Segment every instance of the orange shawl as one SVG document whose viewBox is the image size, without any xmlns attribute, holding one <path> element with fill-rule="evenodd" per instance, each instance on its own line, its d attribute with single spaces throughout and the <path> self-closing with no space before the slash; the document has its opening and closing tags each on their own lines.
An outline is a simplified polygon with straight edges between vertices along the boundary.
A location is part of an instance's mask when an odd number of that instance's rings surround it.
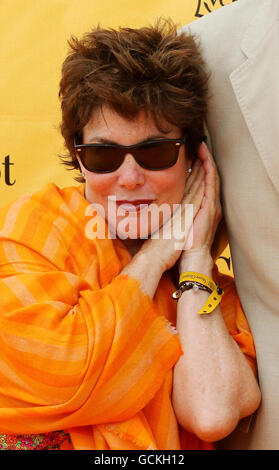
<svg viewBox="0 0 279 470">
<path fill-rule="evenodd" d="M 163 274 L 153 300 L 143 293 L 137 280 L 119 274 L 132 257 L 119 239 L 87 239 L 84 228 L 91 217 L 84 214 L 89 204 L 84 195 L 84 184 L 62 189 L 50 182 L 41 191 L 25 195 L 3 207 L 0 212 L 0 394 L 0 434 L 27 434 L 44 433 L 57 430 L 69 430 L 73 449 L 212 449 L 212 445 L 201 441 L 178 425 L 171 403 L 172 379 L 172 368 L 183 353 L 175 327 L 176 317 L 176 303 L 171 297 L 174 286 L 167 273 Z M 255 353 L 252 337 L 231 279 L 223 276 L 219 280 L 226 292 L 221 306 L 228 329 L 241 348 L 255 371 Z"/>
</svg>

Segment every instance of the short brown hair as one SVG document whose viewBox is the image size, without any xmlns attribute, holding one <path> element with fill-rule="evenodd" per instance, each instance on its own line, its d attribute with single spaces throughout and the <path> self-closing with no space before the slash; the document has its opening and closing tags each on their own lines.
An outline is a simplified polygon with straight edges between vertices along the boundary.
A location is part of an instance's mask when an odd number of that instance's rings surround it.
<svg viewBox="0 0 279 470">
<path fill-rule="evenodd" d="M 141 111 L 151 112 L 159 130 L 161 116 L 168 122 L 177 126 L 187 133 L 189 145 L 187 149 L 191 157 L 195 153 L 204 133 L 203 124 L 207 109 L 208 76 L 204 69 L 204 65 L 197 45 L 193 36 L 183 33 L 178 34 L 176 26 L 171 20 L 161 18 L 156 21 L 155 25 L 136 29 L 128 28 L 104 29 L 99 26 L 83 36 L 80 41 L 74 36 L 69 40 L 70 52 L 63 63 L 59 94 L 61 101 L 62 114 L 61 131 L 70 155 L 60 156 L 62 163 L 71 169 L 80 168 L 74 149 L 74 135 L 81 137 L 83 128 L 90 119 L 94 109 L 105 104 L 109 106 L 124 118 L 133 118 Z M 84 182 L 83 177 L 75 177 L 75 181 Z"/>
</svg>

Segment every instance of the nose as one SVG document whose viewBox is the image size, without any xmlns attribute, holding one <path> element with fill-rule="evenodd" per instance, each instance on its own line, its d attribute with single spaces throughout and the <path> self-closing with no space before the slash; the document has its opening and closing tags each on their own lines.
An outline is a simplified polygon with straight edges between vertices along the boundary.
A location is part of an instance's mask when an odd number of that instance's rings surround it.
<svg viewBox="0 0 279 470">
<path fill-rule="evenodd" d="M 118 181 L 119 185 L 131 189 L 143 185 L 145 181 L 144 171 L 136 161 L 132 154 L 130 153 L 125 155 L 124 161 L 117 171 L 119 172 Z"/>
</svg>

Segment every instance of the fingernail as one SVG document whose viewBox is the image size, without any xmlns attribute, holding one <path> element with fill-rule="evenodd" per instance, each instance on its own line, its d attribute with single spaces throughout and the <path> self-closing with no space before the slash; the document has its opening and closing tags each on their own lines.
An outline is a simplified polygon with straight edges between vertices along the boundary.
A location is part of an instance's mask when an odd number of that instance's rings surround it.
<svg viewBox="0 0 279 470">
<path fill-rule="evenodd" d="M 205 142 L 202 142 L 202 145 L 208 155 L 209 151 L 208 148 Z"/>
</svg>

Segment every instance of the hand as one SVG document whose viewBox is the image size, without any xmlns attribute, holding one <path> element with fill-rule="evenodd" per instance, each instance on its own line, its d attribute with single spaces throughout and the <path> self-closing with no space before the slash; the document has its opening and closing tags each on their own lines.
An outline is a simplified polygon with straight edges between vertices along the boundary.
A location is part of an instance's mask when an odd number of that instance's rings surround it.
<svg viewBox="0 0 279 470">
<path fill-rule="evenodd" d="M 190 247 L 190 242 L 189 237 L 186 242 L 185 247 L 181 255 L 180 261 L 180 265 L 190 265 L 199 258 L 205 262 L 211 258 L 211 247 L 213 242 L 217 227 L 222 217 L 222 213 L 220 199 L 220 182 L 215 163 L 205 143 L 202 143 L 198 150 L 198 156 L 203 165 L 205 173 L 205 182 L 204 193 L 202 201 L 193 223 L 193 242 Z"/>
<path fill-rule="evenodd" d="M 163 272 L 171 268 L 179 258 L 184 245 L 188 237 L 188 231 L 191 227 L 191 220 L 189 220 L 188 227 L 180 240 L 176 239 L 173 234 L 178 233 L 181 226 L 184 230 L 185 224 L 185 205 L 188 204 L 193 204 L 193 216 L 195 217 L 199 210 L 204 196 L 204 180 L 205 172 L 203 167 L 203 163 L 201 159 L 197 159 L 193 167 L 191 175 L 187 180 L 183 198 L 180 204 L 180 210 L 176 210 L 168 220 L 152 236 L 157 235 L 159 239 L 149 238 L 142 246 L 140 252 L 147 254 L 150 260 L 157 260 L 161 267 L 161 271 Z M 177 246 L 181 246 L 180 250 Z"/>
</svg>

